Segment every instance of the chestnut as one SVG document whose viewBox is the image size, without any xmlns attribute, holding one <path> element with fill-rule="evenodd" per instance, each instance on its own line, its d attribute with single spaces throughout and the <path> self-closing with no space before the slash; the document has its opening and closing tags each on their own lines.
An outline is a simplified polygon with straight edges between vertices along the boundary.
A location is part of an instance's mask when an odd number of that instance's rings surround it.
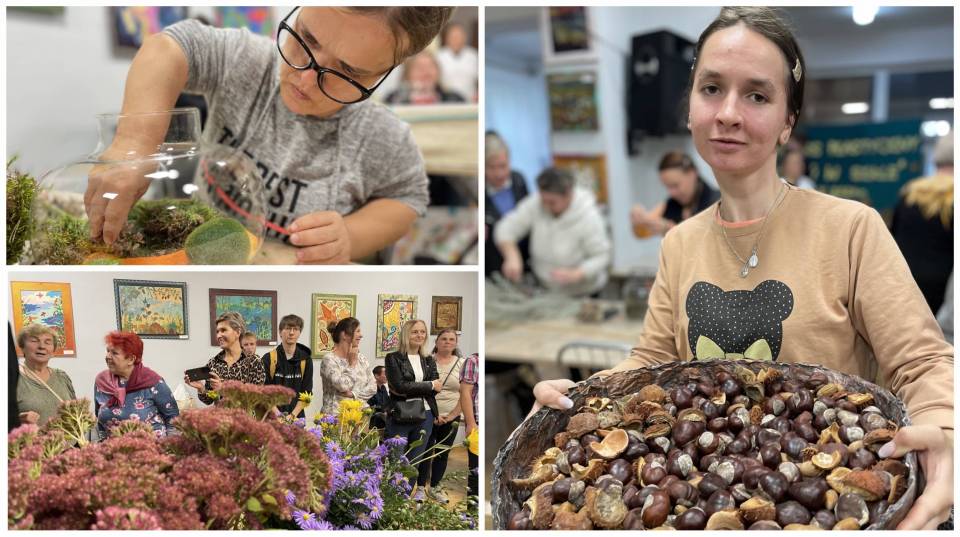
<svg viewBox="0 0 960 537">
<path fill-rule="evenodd" d="M 742 390 L 740 385 L 735 379 L 729 378 L 722 381 L 720 385 L 720 389 L 726 396 L 728 400 L 740 394 Z"/>
<path fill-rule="evenodd" d="M 830 530 L 835 526 L 838 520 L 834 514 L 830 511 L 825 509 L 821 509 L 814 513 L 811 523 L 825 530 Z"/>
<path fill-rule="evenodd" d="M 793 500 L 781 503 L 776 506 L 776 519 L 777 523 L 784 527 L 790 524 L 808 524 L 811 519 L 811 514 L 804 506 Z"/>
<path fill-rule="evenodd" d="M 720 407 L 711 401 L 707 400 L 702 404 L 701 410 L 704 414 L 707 420 L 712 420 L 720 416 Z"/>
<path fill-rule="evenodd" d="M 640 489 L 634 484 L 630 484 L 624 488 L 622 500 L 629 510 L 630 509 L 637 508 L 642 506 L 642 502 L 638 498 Z"/>
<path fill-rule="evenodd" d="M 749 443 L 741 438 L 737 438 L 726 446 L 726 452 L 733 454 L 743 454 L 747 452 L 750 447 Z"/>
<path fill-rule="evenodd" d="M 712 432 L 716 433 L 726 431 L 728 427 L 728 418 L 724 417 L 718 417 L 709 421 L 706 428 Z"/>
<path fill-rule="evenodd" d="M 697 390 L 702 396 L 706 398 L 712 398 L 715 394 L 715 386 L 711 383 L 707 381 L 703 381 L 697 384 Z"/>
<path fill-rule="evenodd" d="M 644 465 L 641 471 L 640 477 L 643 485 L 656 485 L 660 483 L 667 474 L 666 469 L 660 465 L 648 463 Z"/>
<path fill-rule="evenodd" d="M 770 520 L 760 520 L 750 525 L 747 529 L 752 531 L 756 530 L 763 531 L 778 531 L 782 529 L 781 526 L 774 521 Z"/>
<path fill-rule="evenodd" d="M 766 428 L 762 428 L 755 434 L 756 442 L 761 446 L 768 443 L 775 442 L 779 443 L 783 435 L 778 430 Z"/>
<path fill-rule="evenodd" d="M 864 499 L 858 495 L 851 493 L 844 493 L 839 495 L 834 511 L 835 516 L 839 520 L 850 518 L 856 519 L 861 526 L 865 525 L 870 519 L 870 511 Z"/>
<path fill-rule="evenodd" d="M 681 451 L 677 450 L 672 453 L 668 458 L 665 468 L 669 475 L 670 474 L 682 478 L 686 478 L 689 473 L 693 468 L 693 460 L 689 455 Z"/>
<path fill-rule="evenodd" d="M 872 452 L 865 448 L 860 448 L 849 455 L 848 467 L 852 469 L 867 469 L 873 466 L 878 461 Z"/>
<path fill-rule="evenodd" d="M 859 422 L 860 426 L 865 433 L 868 433 L 873 430 L 885 428 L 887 425 L 887 420 L 881 414 L 874 412 L 865 412 L 860 415 Z"/>
<path fill-rule="evenodd" d="M 777 504 L 786 496 L 789 484 L 788 480 L 784 475 L 774 471 L 772 471 L 761 476 L 758 481 L 758 487 L 765 493 Z"/>
<path fill-rule="evenodd" d="M 674 525 L 675 529 L 680 530 L 701 530 L 705 528 L 707 521 L 707 516 L 702 509 L 694 507 L 695 508 L 688 509 L 683 513 L 675 518 Z"/>
<path fill-rule="evenodd" d="M 623 529 L 630 530 L 644 530 L 642 519 L 642 508 L 631 508 L 626 515 L 622 523 Z"/>
<path fill-rule="evenodd" d="M 631 434 L 628 446 L 623 455 L 629 460 L 633 460 L 639 457 L 643 457 L 649 453 L 649 448 L 646 443 L 634 438 Z"/>
<path fill-rule="evenodd" d="M 763 412 L 774 416 L 780 416 L 786 409 L 786 405 L 780 397 L 772 397 L 765 400 L 762 406 Z"/>
<path fill-rule="evenodd" d="M 801 456 L 801 451 L 808 446 L 808 442 L 803 438 L 791 431 L 782 437 L 780 442 L 783 453 L 784 452 L 795 460 L 799 460 Z"/>
<path fill-rule="evenodd" d="M 748 488 L 752 490 L 758 488 L 760 478 L 767 473 L 773 472 L 770 469 L 764 466 L 756 466 L 745 469 L 741 479 L 743 484 Z"/>
<path fill-rule="evenodd" d="M 616 459 L 609 463 L 606 472 L 624 484 L 628 483 L 632 477 L 633 472 L 632 465 L 630 462 L 624 459 Z"/>
<path fill-rule="evenodd" d="M 664 524 L 671 511 L 671 507 L 669 495 L 665 491 L 657 490 L 647 497 L 641 510 L 641 519 L 644 527 L 650 529 L 658 527 Z"/>
<path fill-rule="evenodd" d="M 672 436 L 675 445 L 682 447 L 693 440 L 699 437 L 705 428 L 704 423 L 690 420 L 681 420 L 673 427 Z"/>
<path fill-rule="evenodd" d="M 691 407 L 694 391 L 684 387 L 677 387 L 669 392 L 670 398 L 675 406 L 679 409 L 683 409 Z"/>
<path fill-rule="evenodd" d="M 841 454 L 840 466 L 847 466 L 849 459 L 849 449 L 843 444 L 832 442 L 819 445 L 819 450 L 824 453 L 833 454 L 831 453 L 837 452 Z"/>
<path fill-rule="evenodd" d="M 714 453 L 717 449 L 719 444 L 718 442 L 717 435 L 709 431 L 705 431 L 697 439 L 698 448 L 701 453 L 705 455 Z"/>
<path fill-rule="evenodd" d="M 820 436 L 812 423 L 797 423 L 795 419 L 794 424 L 794 430 L 797 434 L 799 436 L 809 443 L 816 442 Z"/>
<path fill-rule="evenodd" d="M 780 447 L 779 443 L 774 443 L 770 442 L 762 445 L 759 452 L 762 463 L 767 467 L 775 470 L 782 460 L 781 455 Z"/>
<path fill-rule="evenodd" d="M 684 506 L 689 508 L 696 504 L 699 497 L 699 492 L 693 485 L 686 481 L 679 480 L 672 483 L 665 489 L 675 504 Z"/>
<path fill-rule="evenodd" d="M 510 519 L 507 526 L 507 530 L 526 530 L 531 528 L 530 513 L 526 507 L 513 515 Z"/>
<path fill-rule="evenodd" d="M 815 511 L 824 507 L 826 491 L 830 488 L 826 481 L 820 478 L 811 478 L 791 484 L 788 488 L 788 493 L 790 497 L 798 502 L 808 509 Z"/>
<path fill-rule="evenodd" d="M 715 491 L 726 490 L 727 485 L 723 478 L 717 475 L 710 473 L 703 475 L 703 477 L 697 486 L 700 493 L 703 497 L 710 497 Z"/>
<path fill-rule="evenodd" d="M 563 478 L 554 482 L 552 486 L 552 491 L 554 502 L 562 503 L 568 501 L 571 485 L 575 480 L 572 478 Z"/>
<path fill-rule="evenodd" d="M 583 465 L 587 462 L 585 448 L 578 444 L 565 449 L 565 452 L 570 465 L 576 464 Z"/>
<path fill-rule="evenodd" d="M 708 518 L 717 512 L 736 509 L 736 502 L 731 493 L 726 490 L 717 490 L 708 497 L 706 504 L 705 513 Z"/>
<path fill-rule="evenodd" d="M 847 426 L 845 425 L 840 428 L 839 433 L 840 438 L 844 443 L 849 444 L 859 440 L 862 440 L 865 434 L 863 429 L 858 426 Z"/>
</svg>

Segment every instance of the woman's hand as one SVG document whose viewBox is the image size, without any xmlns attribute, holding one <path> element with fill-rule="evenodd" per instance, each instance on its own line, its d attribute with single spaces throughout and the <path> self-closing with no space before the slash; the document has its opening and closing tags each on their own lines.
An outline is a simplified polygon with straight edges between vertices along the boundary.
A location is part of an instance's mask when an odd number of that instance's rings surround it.
<svg viewBox="0 0 960 537">
<path fill-rule="evenodd" d="M 551 380 L 541 381 L 535 385 L 533 390 L 536 402 L 527 417 L 531 416 L 544 406 L 556 409 L 563 410 L 570 409 L 573 405 L 573 401 L 565 395 L 569 389 L 577 384 L 568 379 Z"/>
<path fill-rule="evenodd" d="M 157 163 L 150 164 L 127 162 L 116 163 L 92 167 L 88 177 L 87 189 L 84 196 L 84 204 L 89 223 L 90 238 L 96 240 L 101 238 L 108 245 L 115 242 L 126 223 L 128 214 L 133 205 L 145 194 L 151 182 L 145 175 L 154 172 Z"/>
<path fill-rule="evenodd" d="M 339 392 L 339 395 L 346 398 L 355 399 L 355 396 L 353 392 L 349 390 Z"/>
<path fill-rule="evenodd" d="M 508 255 L 504 260 L 501 269 L 502 274 L 509 280 L 515 282 L 519 282 L 521 279 L 523 271 L 523 263 L 521 257 L 514 255 Z"/>
<path fill-rule="evenodd" d="M 290 237 L 290 242 L 299 248 L 296 255 L 299 264 L 349 264 L 351 260 L 351 241 L 342 215 L 334 211 L 320 211 L 305 215 L 297 219 L 289 226 L 289 230 L 293 233 Z"/>
<path fill-rule="evenodd" d="M 442 384 L 440 380 L 436 379 L 432 381 L 433 390 L 436 392 L 440 392 L 442 389 Z"/>
<path fill-rule="evenodd" d="M 219 375 L 211 371 L 211 377 L 209 381 L 210 389 L 214 391 L 219 391 L 220 388 L 223 381 Z"/>
<path fill-rule="evenodd" d="M 935 530 L 937 526 L 948 519 L 953 502 L 953 444 L 941 428 L 932 425 L 905 426 L 897 432 L 893 440 L 882 446 L 877 456 L 899 458 L 911 451 L 916 451 L 926 480 L 926 485 L 922 494 L 914 503 L 904 520 L 897 526 L 896 530 Z"/>
<path fill-rule="evenodd" d="M 184 381 L 187 385 L 192 387 L 199 391 L 205 391 L 205 386 L 203 380 L 192 381 L 189 377 L 185 375 L 184 377 Z"/>
<path fill-rule="evenodd" d="M 19 418 L 21 423 L 38 425 L 40 417 L 38 413 L 34 411 L 27 411 L 19 413 Z"/>
</svg>

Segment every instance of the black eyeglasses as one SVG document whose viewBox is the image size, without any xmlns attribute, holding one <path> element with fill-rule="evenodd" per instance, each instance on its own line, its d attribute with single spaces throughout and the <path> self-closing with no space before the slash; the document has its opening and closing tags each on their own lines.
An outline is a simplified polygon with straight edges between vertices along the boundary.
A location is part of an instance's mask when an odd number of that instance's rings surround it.
<svg viewBox="0 0 960 537">
<path fill-rule="evenodd" d="M 317 72 L 317 84 L 320 89 L 327 97 L 341 104 L 352 104 L 368 99 L 390 74 L 396 66 L 392 66 L 372 88 L 368 88 L 346 75 L 333 69 L 320 66 L 301 37 L 286 22 L 300 6 L 293 9 L 280 23 L 277 38 L 278 51 L 285 62 L 291 67 L 300 71 L 311 69 Z"/>
</svg>

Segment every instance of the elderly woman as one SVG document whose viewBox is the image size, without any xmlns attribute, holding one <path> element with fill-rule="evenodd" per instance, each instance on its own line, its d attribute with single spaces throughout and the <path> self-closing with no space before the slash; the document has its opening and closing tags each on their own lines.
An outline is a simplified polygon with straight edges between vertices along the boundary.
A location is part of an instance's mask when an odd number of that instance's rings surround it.
<svg viewBox="0 0 960 537">
<path fill-rule="evenodd" d="M 441 68 L 436 58 L 430 51 L 423 51 L 406 60 L 403 65 L 403 81 L 400 88 L 392 92 L 386 97 L 385 102 L 391 104 L 419 105 L 426 104 L 435 104 L 449 102 L 464 102 L 465 98 L 459 93 L 445 89 L 441 83 Z"/>
<path fill-rule="evenodd" d="M 346 399 L 354 399 L 365 401 L 373 396 L 378 389 L 367 359 L 358 351 L 362 335 L 359 321 L 351 316 L 338 321 L 330 324 L 328 329 L 335 344 L 333 350 L 325 355 L 321 362 L 321 373 L 323 385 L 323 401 L 322 412 L 332 415 L 337 413 L 340 401 Z"/>
<path fill-rule="evenodd" d="M 216 327 L 217 341 L 221 351 L 207 362 L 206 366 L 211 369 L 211 378 L 206 381 L 192 381 L 185 376 L 183 381 L 198 390 L 198 399 L 207 404 L 212 404 L 217 398 L 208 392 L 219 390 L 221 383 L 227 380 L 235 380 L 246 383 L 264 385 L 266 375 L 262 362 L 255 354 L 249 354 L 244 351 L 241 345 L 241 336 L 246 332 L 245 323 L 242 316 L 236 312 L 227 312 L 216 318 Z"/>
<path fill-rule="evenodd" d="M 59 404 L 65 400 L 77 399 L 71 379 L 64 371 L 49 367 L 49 362 L 57 348 L 57 341 L 55 333 L 51 328 L 38 324 L 32 324 L 25 327 L 17 337 L 17 344 L 24 353 L 24 363 L 19 367 L 20 376 L 16 389 L 17 402 L 20 422 L 42 425 L 56 416 Z"/>
<path fill-rule="evenodd" d="M 102 439 L 107 436 L 110 428 L 125 420 L 139 421 L 150 425 L 158 436 L 166 436 L 172 429 L 171 422 L 179 413 L 179 408 L 168 386 L 159 374 L 143 365 L 143 341 L 134 333 L 113 331 L 105 336 L 107 369 L 98 374 L 95 381 L 94 399 L 97 429 Z"/>
<path fill-rule="evenodd" d="M 439 413 L 435 419 L 432 433 L 427 443 L 427 451 L 434 450 L 441 452 L 431 459 L 421 463 L 418 469 L 418 486 L 424 488 L 429 481 L 430 487 L 428 494 L 438 501 L 445 503 L 449 501 L 445 493 L 437 488 L 445 474 L 449 453 L 459 429 L 461 413 L 460 392 L 460 373 L 464 360 L 458 346 L 458 332 L 452 329 L 444 329 L 437 336 L 432 354 L 436 363 L 443 389 L 435 396 Z"/>
</svg>

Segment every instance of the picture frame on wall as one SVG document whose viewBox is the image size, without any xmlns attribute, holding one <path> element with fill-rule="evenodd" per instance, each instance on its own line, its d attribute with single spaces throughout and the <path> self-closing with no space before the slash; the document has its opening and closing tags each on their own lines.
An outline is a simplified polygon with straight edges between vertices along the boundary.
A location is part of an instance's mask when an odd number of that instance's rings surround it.
<svg viewBox="0 0 960 537">
<path fill-rule="evenodd" d="M 388 354 L 397 350 L 399 346 L 400 336 L 400 331 L 404 322 L 408 320 L 417 318 L 417 309 L 418 297 L 414 295 L 390 294 L 379 294 L 378 298 L 377 321 L 376 358 L 383 358 Z"/>
<path fill-rule="evenodd" d="M 437 335 L 444 330 L 450 329 L 460 332 L 462 329 L 462 297 L 456 296 L 433 296 L 431 307 L 431 335 Z"/>
<path fill-rule="evenodd" d="M 186 282 L 179 282 L 115 279 L 114 284 L 117 322 L 118 330 L 132 332 L 144 339 L 189 339 Z"/>
<path fill-rule="evenodd" d="M 599 113 L 596 86 L 596 73 L 591 71 L 551 74 L 547 76 L 548 95 L 550 107 L 551 132 L 595 132 L 599 130 Z"/>
<path fill-rule="evenodd" d="M 168 26 L 187 18 L 187 8 L 180 6 L 115 6 L 109 8 L 111 20 L 114 32 L 114 45 L 116 49 L 136 50 L 140 48 L 147 37 L 160 32 Z"/>
<path fill-rule="evenodd" d="M 555 167 L 568 170 L 574 175 L 578 184 L 587 188 L 594 193 L 599 204 L 606 204 L 608 200 L 606 161 L 605 155 L 555 154 L 553 158 Z"/>
<path fill-rule="evenodd" d="M 320 358 L 333 349 L 334 343 L 327 326 L 332 322 L 336 322 L 344 318 L 356 316 L 356 309 L 357 295 L 314 293 L 311 297 L 311 348 L 314 358 Z"/>
<path fill-rule="evenodd" d="M 584 6 L 556 6 L 541 9 L 541 28 L 547 30 L 540 32 L 544 61 L 545 65 L 595 62 L 597 57 L 592 37 L 594 25 L 589 8 Z"/>
<path fill-rule="evenodd" d="M 57 341 L 54 357 L 76 358 L 76 345 L 70 283 L 11 281 L 11 296 L 13 328 L 15 337 L 29 324 L 40 324 L 53 330 Z M 19 346 L 16 350 L 18 356 L 24 356 Z"/>
<path fill-rule="evenodd" d="M 274 346 L 278 344 L 277 291 L 269 290 L 251 290 L 210 288 L 209 295 L 211 346 L 217 346 L 216 331 L 216 319 L 221 315 L 229 311 L 235 311 L 243 317 L 247 330 L 257 335 L 257 346 Z"/>
</svg>

